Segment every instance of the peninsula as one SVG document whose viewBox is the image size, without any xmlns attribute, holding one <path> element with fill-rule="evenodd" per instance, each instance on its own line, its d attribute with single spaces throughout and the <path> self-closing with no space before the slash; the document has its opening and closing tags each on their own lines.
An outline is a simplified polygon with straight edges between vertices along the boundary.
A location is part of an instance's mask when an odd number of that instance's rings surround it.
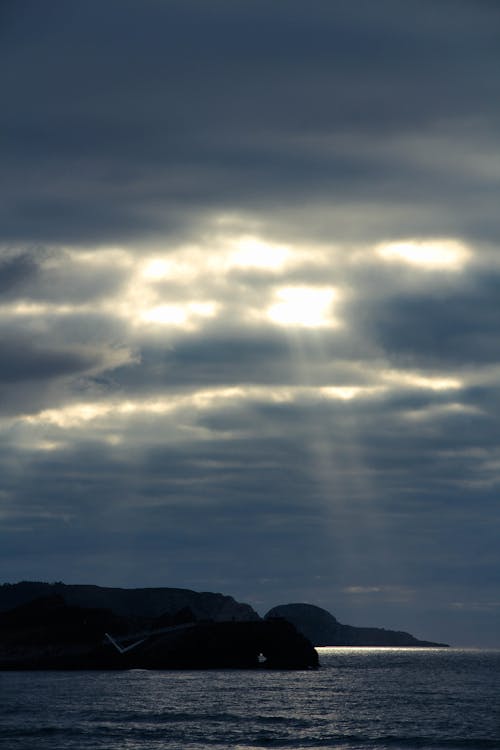
<svg viewBox="0 0 500 750">
<path fill-rule="evenodd" d="M 23 582 L 0 585 L 0 669 L 125 669 L 134 668 L 169 669 L 250 668 L 306 669 L 318 667 L 318 654 L 313 646 L 428 646 L 439 647 L 447 645 L 417 639 L 407 633 L 376 628 L 360 628 L 341 624 L 327 611 L 310 604 L 291 604 L 274 607 L 263 618 L 249 605 L 222 594 L 167 587 L 131 589 L 38 582 Z"/>
<path fill-rule="evenodd" d="M 373 627 L 359 627 L 341 624 L 329 611 L 313 605 L 302 603 L 294 603 L 275 607 L 266 614 L 265 618 L 271 620 L 278 618 L 284 619 L 295 626 L 297 630 L 309 639 L 314 646 L 348 646 L 371 647 L 448 647 L 448 644 L 439 643 L 417 639 L 412 635 L 403 631 L 396 631 Z"/>
<path fill-rule="evenodd" d="M 136 668 L 159 669 L 210 669 L 215 668 L 266 669 L 307 669 L 318 667 L 318 655 L 309 641 L 284 619 L 264 620 L 250 607 L 222 594 L 202 593 L 180 589 L 109 589 L 93 586 L 66 586 L 61 583 L 26 583 L 0 585 L 0 669 L 125 669 Z"/>
</svg>

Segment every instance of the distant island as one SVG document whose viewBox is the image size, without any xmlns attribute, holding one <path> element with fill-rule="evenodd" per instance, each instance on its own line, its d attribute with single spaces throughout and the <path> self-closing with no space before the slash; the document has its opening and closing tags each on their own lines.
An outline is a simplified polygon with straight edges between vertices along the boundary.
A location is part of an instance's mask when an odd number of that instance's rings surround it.
<svg viewBox="0 0 500 750">
<path fill-rule="evenodd" d="M 294 603 L 275 607 L 265 615 L 265 619 L 271 620 L 277 618 L 282 618 L 294 625 L 296 629 L 309 639 L 314 646 L 404 647 L 448 647 L 448 644 L 419 640 L 407 632 L 368 627 L 358 627 L 342 624 L 328 611 L 313 605 L 302 603 Z"/>
<path fill-rule="evenodd" d="M 326 610 L 307 604 L 292 604 L 275 607 L 262 619 L 251 606 L 224 594 L 163 587 L 133 589 L 113 588 L 88 585 L 67 585 L 63 583 L 23 582 L 0 585 L 0 669 L 189 669 L 234 668 L 308 669 L 317 667 L 319 663 L 315 646 L 326 645 L 389 646 L 442 646 L 446 645 L 417 640 L 410 634 L 373 628 L 358 628 L 341 624 Z"/>
</svg>

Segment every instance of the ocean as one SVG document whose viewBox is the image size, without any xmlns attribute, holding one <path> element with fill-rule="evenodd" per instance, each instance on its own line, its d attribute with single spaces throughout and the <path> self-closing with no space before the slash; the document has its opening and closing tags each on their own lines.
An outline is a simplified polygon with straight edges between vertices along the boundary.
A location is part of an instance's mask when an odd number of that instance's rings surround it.
<svg viewBox="0 0 500 750">
<path fill-rule="evenodd" d="M 234 670 L 200 671 L 52 672 L 0 672 L 0 748 L 7 750 L 158 750 L 162 748 L 232 750 L 264 748 L 334 748 L 338 750 L 478 749 L 500 750 L 500 651 L 445 649 L 320 648 L 321 669 L 308 671 L 248 671 Z"/>
</svg>

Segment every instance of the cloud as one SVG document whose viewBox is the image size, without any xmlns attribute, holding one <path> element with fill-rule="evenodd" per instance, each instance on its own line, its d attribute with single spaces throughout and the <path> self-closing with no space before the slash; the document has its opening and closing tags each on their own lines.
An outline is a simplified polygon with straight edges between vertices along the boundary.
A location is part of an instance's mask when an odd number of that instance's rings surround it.
<svg viewBox="0 0 500 750">
<path fill-rule="evenodd" d="M 498 8 L 489 2 L 436 4 L 381 2 L 201 2 L 52 2 L 49 8 L 28 0 L 2 5 L 3 118 L 0 262 L 0 498 L 2 570 L 8 579 L 39 577 L 129 585 L 170 585 L 225 590 L 266 610 L 283 599 L 312 601 L 332 610 L 342 621 L 414 630 L 412 622 L 428 629 L 416 634 L 434 640 L 470 640 L 475 627 L 485 643 L 498 643 L 476 604 L 496 601 L 499 460 L 498 431 L 498 125 Z"/>
<path fill-rule="evenodd" d="M 391 201 L 403 209 L 416 201 L 435 214 L 437 201 L 441 226 L 481 231 L 472 218 L 458 209 L 470 200 L 472 185 L 484 193 L 484 175 L 476 164 L 495 171 L 494 125 L 499 115 L 495 97 L 489 96 L 498 66 L 493 28 L 497 12 L 493 7 L 472 8 L 463 2 L 454 8 L 454 34 L 449 34 L 450 15 L 446 4 L 430 13 L 412 3 L 404 19 L 394 2 L 379 2 L 375 13 L 364 3 L 314 3 L 308 8 L 296 3 L 270 8 L 259 3 L 205 5 L 201 2 L 158 4 L 108 3 L 105 10 L 92 1 L 83 8 L 58 2 L 50 13 L 41 13 L 36 3 L 28 3 L 29 12 L 12 11 L 7 19 L 8 43 L 4 47 L 4 72 L 7 101 L 5 155 L 8 178 L 2 221 L 5 237 L 65 242 L 124 240 L 129 243 L 143 236 L 191 231 L 193 221 L 220 208 L 266 214 L 293 204 L 340 204 L 345 211 L 353 204 Z M 450 164 L 462 164 L 461 178 L 451 177 Z M 467 48 L 467 57 L 456 53 Z"/>
<path fill-rule="evenodd" d="M 38 268 L 36 257 L 34 255 L 27 252 L 17 254 L 5 251 L 0 262 L 0 298 L 5 298 L 5 296 L 12 292 L 16 293 L 20 288 L 36 276 Z"/>
<path fill-rule="evenodd" d="M 80 372 L 88 371 L 99 363 L 95 353 L 81 351 L 40 349 L 31 342 L 21 342 L 17 341 L 3 341 L 0 345 L 0 357 L 2 361 L 0 372 L 0 383 L 18 383 L 24 381 L 30 381 L 45 380 L 70 374 L 74 375 Z"/>
</svg>

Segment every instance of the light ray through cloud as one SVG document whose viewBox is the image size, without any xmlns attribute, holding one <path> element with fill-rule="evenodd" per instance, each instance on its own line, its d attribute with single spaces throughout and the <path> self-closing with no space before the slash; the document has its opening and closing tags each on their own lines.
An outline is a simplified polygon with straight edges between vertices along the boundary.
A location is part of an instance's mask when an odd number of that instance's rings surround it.
<svg viewBox="0 0 500 750">
<path fill-rule="evenodd" d="M 228 593 L 266 610 L 288 599 L 321 604 L 345 622 L 414 630 L 431 640 L 499 645 L 498 608 L 479 606 L 495 601 L 500 562 L 498 402 L 500 376 L 499 143 L 500 11 L 493 2 L 455 2 L 450 36 L 450 3 L 435 3 L 428 13 L 417 0 L 365 2 L 186 2 L 57 2 L 54 14 L 33 0 L 2 14 L 3 131 L 0 150 L 6 178 L 0 190 L 0 512 L 0 565 L 6 580 L 35 577 L 127 586 L 170 585 L 214 589 L 224 580 Z"/>
</svg>

